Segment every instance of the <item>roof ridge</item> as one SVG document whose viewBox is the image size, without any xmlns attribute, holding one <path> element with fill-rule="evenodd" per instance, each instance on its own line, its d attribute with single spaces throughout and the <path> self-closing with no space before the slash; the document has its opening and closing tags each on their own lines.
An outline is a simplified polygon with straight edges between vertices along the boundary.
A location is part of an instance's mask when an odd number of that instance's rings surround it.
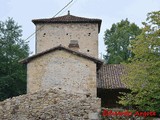
<svg viewBox="0 0 160 120">
<path fill-rule="evenodd" d="M 77 55 L 85 58 L 95 62 L 97 64 L 99 64 L 99 68 L 103 63 L 104 62 L 99 59 L 84 53 L 77 51 L 75 51 L 64 46 L 60 44 L 60 45 L 57 46 L 44 51 L 36 54 L 34 55 L 19 61 L 20 63 L 24 63 L 25 64 L 29 62 L 35 58 L 39 57 L 43 55 L 51 52 L 57 50 L 61 50 L 62 49 L 67 51 L 71 53 L 73 53 Z"/>
<path fill-rule="evenodd" d="M 35 24 L 42 23 L 97 23 L 98 25 L 98 30 L 100 33 L 100 28 L 102 20 L 100 19 L 94 18 L 90 18 L 82 17 L 71 15 L 66 15 L 62 16 L 49 18 L 38 19 L 34 19 L 31 21 Z"/>
<path fill-rule="evenodd" d="M 38 19 L 34 19 L 31 21 L 40 20 L 52 19 L 56 19 L 60 18 L 64 17 L 62 18 L 67 17 L 71 17 L 80 18 L 88 20 L 100 20 L 102 19 L 94 18 L 88 18 L 83 16 L 79 17 L 81 16 L 77 16 L 69 14 L 68 16 L 68 14 L 66 15 L 56 17 L 46 18 Z"/>
</svg>

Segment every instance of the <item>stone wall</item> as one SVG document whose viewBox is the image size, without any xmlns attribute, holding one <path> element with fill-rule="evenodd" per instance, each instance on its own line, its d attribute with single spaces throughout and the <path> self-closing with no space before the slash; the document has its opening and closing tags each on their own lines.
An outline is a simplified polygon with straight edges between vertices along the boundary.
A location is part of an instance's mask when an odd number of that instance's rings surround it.
<svg viewBox="0 0 160 120">
<path fill-rule="evenodd" d="M 93 56 L 98 58 L 98 24 L 94 23 L 73 23 L 65 24 L 61 23 L 63 24 L 38 24 L 37 23 L 36 28 L 38 30 L 36 33 L 36 53 L 38 53 L 46 50 L 50 48 L 55 47 L 61 44 L 66 47 L 69 45 L 71 40 L 77 40 L 79 44 L 79 51 Z"/>
<path fill-rule="evenodd" d="M 82 120 L 97 119 L 97 113 L 100 112 L 100 99 L 96 98 L 90 97 L 87 95 L 77 94 L 77 95 L 65 93 L 67 92 L 57 89 L 49 89 L 51 90 L 44 91 L 40 91 L 32 94 L 28 94 L 12 98 L 13 99 L 8 99 L 2 102 L 0 102 L 0 120 Z"/>
<path fill-rule="evenodd" d="M 82 93 L 86 94 L 89 93 L 93 96 L 97 95 L 96 90 L 97 92 L 96 83 L 96 63 L 85 58 L 69 53 L 63 50 L 58 50 L 53 52 L 46 54 L 31 61 L 27 64 L 27 92 L 36 92 L 36 91 L 48 89 L 54 87 L 59 87 L 71 93 Z"/>
</svg>

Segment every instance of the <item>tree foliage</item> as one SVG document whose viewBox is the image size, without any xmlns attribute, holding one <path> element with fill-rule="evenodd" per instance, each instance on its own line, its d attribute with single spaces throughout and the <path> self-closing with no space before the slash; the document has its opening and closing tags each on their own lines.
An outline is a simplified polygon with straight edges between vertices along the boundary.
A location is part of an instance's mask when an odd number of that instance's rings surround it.
<svg viewBox="0 0 160 120">
<path fill-rule="evenodd" d="M 131 23 L 126 19 L 127 20 L 120 20 L 122 21 L 115 24 L 113 24 L 111 28 L 106 30 L 105 32 L 105 36 L 104 38 L 105 44 L 107 47 L 107 55 L 104 56 L 105 59 L 107 63 L 112 64 L 119 64 L 121 62 L 127 62 L 128 58 L 131 57 L 131 53 L 129 49 L 128 51 L 128 47 L 130 44 L 130 40 L 135 39 L 135 37 L 141 33 L 141 29 L 136 25 L 137 24 Z"/>
<path fill-rule="evenodd" d="M 26 92 L 26 67 L 19 63 L 18 62 L 19 60 L 28 56 L 29 54 L 29 48 L 27 42 L 25 42 L 21 39 L 22 33 L 21 26 L 18 25 L 13 19 L 9 18 L 4 22 L 0 21 L 0 100 L 3 100 L 7 98 L 22 94 Z"/>
<path fill-rule="evenodd" d="M 131 45 L 130 50 L 135 54 L 133 58 L 130 59 L 131 63 L 125 64 L 127 73 L 128 74 L 122 77 L 123 81 L 132 92 L 127 94 L 123 93 L 124 95 L 121 99 L 120 103 L 124 105 L 129 105 L 134 106 L 138 109 L 144 111 L 153 111 L 160 112 L 160 27 L 159 29 L 160 23 L 160 11 L 155 11 L 157 12 L 152 12 L 148 14 L 147 21 L 143 23 L 144 27 L 141 34 L 135 38 L 137 39 L 133 41 L 132 41 Z"/>
</svg>

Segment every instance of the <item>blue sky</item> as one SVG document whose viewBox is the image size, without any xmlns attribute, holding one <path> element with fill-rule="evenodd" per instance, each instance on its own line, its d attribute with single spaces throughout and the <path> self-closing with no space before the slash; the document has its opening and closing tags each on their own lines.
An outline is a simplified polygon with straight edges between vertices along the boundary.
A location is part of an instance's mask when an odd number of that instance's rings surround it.
<svg viewBox="0 0 160 120">
<path fill-rule="evenodd" d="M 103 39 L 105 30 L 110 28 L 112 24 L 120 21 L 120 20 L 128 18 L 129 21 L 135 23 L 141 27 L 142 27 L 141 22 L 145 21 L 147 13 L 153 11 L 155 11 L 160 10 L 160 0 L 74 0 L 72 4 L 60 14 L 59 15 L 61 16 L 67 14 L 67 11 L 70 10 L 72 15 L 80 16 L 85 17 L 97 18 L 102 19 L 101 31 L 99 35 L 99 53 L 105 54 L 105 48 Z M 33 23 L 31 21 L 32 19 L 43 18 L 48 18 L 52 17 L 71 0 L 0 0 L 1 5 L 0 10 L 0 21 L 4 21 L 5 20 L 9 17 L 13 17 L 14 20 L 20 25 L 22 25 L 23 33 L 23 39 L 25 39 L 31 34 L 35 31 L 35 27 Z M 34 52 L 35 40 L 34 35 L 33 37 L 29 39 L 30 51 Z"/>
</svg>

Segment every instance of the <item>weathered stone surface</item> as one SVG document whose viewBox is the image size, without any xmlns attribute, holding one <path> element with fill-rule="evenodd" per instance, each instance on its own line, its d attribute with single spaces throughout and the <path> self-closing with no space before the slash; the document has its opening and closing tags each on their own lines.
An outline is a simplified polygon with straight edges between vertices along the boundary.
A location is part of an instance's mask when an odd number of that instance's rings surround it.
<svg viewBox="0 0 160 120">
<path fill-rule="evenodd" d="M 33 93 L 40 90 L 45 90 L 54 87 L 59 87 L 71 93 L 77 93 L 92 94 L 90 95 L 95 96 L 97 95 L 96 90 L 97 90 L 96 85 L 96 65 L 94 62 L 79 56 L 77 56 L 62 50 L 58 50 L 53 52 L 52 52 L 40 57 L 33 60 L 27 64 L 27 90 L 28 94 L 29 92 Z"/>
<path fill-rule="evenodd" d="M 94 24 L 90 23 L 79 23 L 75 24 L 75 23 L 66 24 L 60 23 L 62 24 L 37 24 L 36 26 L 36 30 L 38 30 L 36 33 L 36 53 L 38 53 L 46 50 L 50 48 L 55 47 L 61 44 L 64 46 L 68 47 L 70 43 L 71 40 L 77 40 L 79 45 L 79 51 L 90 55 L 98 58 L 98 23 L 96 24 L 95 22 Z"/>
<path fill-rule="evenodd" d="M 101 108 L 100 107 L 101 103 L 99 98 L 89 97 L 88 97 L 83 94 L 70 94 L 65 91 L 60 90 L 56 89 L 50 89 L 50 90 L 35 92 L 37 93 L 28 94 L 12 98 L 13 99 L 8 99 L 4 101 L 0 102 L 0 120 L 88 120 L 89 118 L 89 114 L 93 115 L 90 117 L 94 117 L 94 114 L 97 118 L 97 113 L 99 113 Z"/>
</svg>

